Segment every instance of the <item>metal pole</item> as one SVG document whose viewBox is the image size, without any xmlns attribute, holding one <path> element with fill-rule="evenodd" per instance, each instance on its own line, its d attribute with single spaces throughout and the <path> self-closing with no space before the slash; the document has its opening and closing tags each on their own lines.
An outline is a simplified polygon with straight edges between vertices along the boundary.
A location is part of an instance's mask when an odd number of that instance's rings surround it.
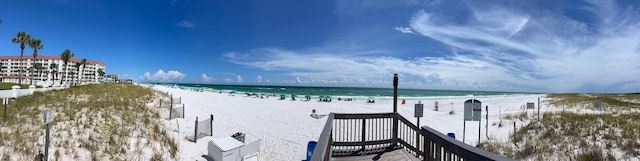
<svg viewBox="0 0 640 161">
<path fill-rule="evenodd" d="M 466 121 L 467 120 L 463 121 L 463 143 L 465 143 L 465 140 L 466 136 L 465 138 L 466 130 Z"/>
<path fill-rule="evenodd" d="M 481 133 L 481 116 L 481 114 L 479 118 L 480 118 L 478 121 L 479 123 L 478 130 L 478 144 L 477 145 L 481 144 L 480 143 Z M 480 109 L 481 111 L 481 106 Z"/>
<path fill-rule="evenodd" d="M 46 161 L 48 160 L 48 156 L 49 142 L 50 126 L 50 125 L 48 122 L 46 125 L 46 133 L 45 148 L 44 160 Z"/>
</svg>

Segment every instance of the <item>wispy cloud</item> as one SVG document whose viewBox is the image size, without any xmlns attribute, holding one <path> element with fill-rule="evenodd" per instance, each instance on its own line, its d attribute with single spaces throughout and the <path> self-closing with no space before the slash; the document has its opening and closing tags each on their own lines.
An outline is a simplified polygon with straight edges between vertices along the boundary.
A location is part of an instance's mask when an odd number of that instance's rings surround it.
<svg viewBox="0 0 640 161">
<path fill-rule="evenodd" d="M 407 27 L 398 27 L 394 28 L 394 29 L 403 33 L 414 34 L 415 34 L 412 30 L 411 28 Z"/>
<path fill-rule="evenodd" d="M 192 22 L 185 20 L 182 21 L 176 24 L 177 26 L 185 28 L 195 28 L 194 24 Z"/>
<path fill-rule="evenodd" d="M 410 57 L 393 55 L 399 48 L 351 48 L 347 50 L 341 50 L 340 45 L 328 45 L 321 47 L 291 50 L 273 47 L 259 48 L 244 52 L 230 52 L 222 56 L 230 62 L 269 71 L 280 71 L 292 78 L 278 83 L 296 83 L 358 85 L 371 86 L 388 84 L 392 73 L 399 73 L 402 81 L 408 86 L 437 89 L 492 90 L 540 91 L 555 92 L 637 92 L 640 88 L 640 53 L 640 38 L 640 17 L 636 16 L 640 12 L 637 8 L 618 5 L 611 1 L 589 1 L 587 6 L 574 6 L 592 15 L 596 15 L 596 19 L 587 21 L 583 18 L 571 17 L 555 10 L 540 9 L 534 11 L 511 6 L 507 4 L 458 4 L 464 12 L 456 13 L 464 18 L 450 16 L 450 11 L 418 10 L 408 21 L 407 26 L 393 28 L 399 32 L 423 36 L 441 43 L 448 51 L 440 55 Z M 445 7 L 437 3 L 429 3 L 432 8 Z"/>
<path fill-rule="evenodd" d="M 256 80 L 258 83 L 261 83 L 263 78 L 262 77 L 261 75 L 257 75 Z"/>
<path fill-rule="evenodd" d="M 180 72 L 175 70 L 171 70 L 167 72 L 165 72 L 161 69 L 160 69 L 152 75 L 150 72 L 147 72 L 143 74 L 140 79 L 143 80 L 151 81 L 170 82 L 180 82 L 186 75 Z"/>
<path fill-rule="evenodd" d="M 243 82 L 243 80 L 241 76 L 239 75 L 236 76 L 236 81 L 239 83 Z"/>
<path fill-rule="evenodd" d="M 202 74 L 201 79 L 202 77 L 202 82 L 207 82 L 208 83 L 214 81 L 215 79 L 211 77 L 209 77 L 205 74 Z"/>
<path fill-rule="evenodd" d="M 466 59 L 491 68 L 494 73 L 489 73 L 493 79 L 506 79 L 501 82 L 519 84 L 554 91 L 589 91 L 593 88 L 598 88 L 607 92 L 628 92 L 640 90 L 638 83 L 640 76 L 636 74 L 640 67 L 636 62 L 640 61 L 640 57 L 637 53 L 640 48 L 640 29 L 640 18 L 634 15 L 640 12 L 631 8 L 619 8 L 612 2 L 598 1 L 597 4 L 590 5 L 587 11 L 600 16 L 596 23 L 583 22 L 573 18 L 551 12 L 540 14 L 523 13 L 501 6 L 471 8 L 474 14 L 469 21 L 462 23 L 444 23 L 452 20 L 442 20 L 439 14 L 420 11 L 410 20 L 410 27 L 420 34 L 437 40 L 449 46 L 453 47 L 460 52 L 469 53 L 465 55 L 456 55 L 461 59 Z"/>
</svg>

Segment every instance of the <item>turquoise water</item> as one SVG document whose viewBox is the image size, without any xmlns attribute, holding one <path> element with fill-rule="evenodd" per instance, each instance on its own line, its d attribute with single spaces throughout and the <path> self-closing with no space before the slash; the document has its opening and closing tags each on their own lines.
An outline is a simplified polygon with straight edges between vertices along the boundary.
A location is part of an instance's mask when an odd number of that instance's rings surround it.
<svg viewBox="0 0 640 161">
<path fill-rule="evenodd" d="M 175 86 L 182 88 L 228 93 L 228 92 L 233 91 L 240 95 L 245 93 L 268 94 L 274 94 L 278 95 L 283 94 L 290 98 L 292 94 L 302 97 L 309 95 L 315 98 L 319 96 L 330 96 L 334 98 L 363 98 L 374 97 L 377 99 L 393 99 L 393 88 L 364 88 L 342 87 L 312 87 L 290 86 L 284 87 L 286 90 L 281 90 L 282 86 L 251 86 L 229 85 L 192 84 L 158 84 L 172 87 Z M 405 89 L 398 89 L 398 97 L 405 99 L 445 98 L 466 97 L 480 97 L 503 96 L 536 94 L 534 93 L 502 92 L 478 91 L 437 90 Z"/>
</svg>

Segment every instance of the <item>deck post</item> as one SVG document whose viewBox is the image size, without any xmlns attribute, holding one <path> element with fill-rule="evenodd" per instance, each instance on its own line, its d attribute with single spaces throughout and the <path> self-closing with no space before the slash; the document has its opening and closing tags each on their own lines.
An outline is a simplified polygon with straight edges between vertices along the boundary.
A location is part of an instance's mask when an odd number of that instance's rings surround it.
<svg viewBox="0 0 640 161">
<path fill-rule="evenodd" d="M 398 84 L 398 73 L 394 74 L 393 84 L 394 88 L 393 109 L 393 115 L 394 113 L 392 131 L 393 131 L 392 140 L 393 138 L 392 146 L 397 146 L 398 132 L 398 121 L 397 114 L 398 116 L 397 109 L 397 100 L 398 92 L 397 94 Z"/>
</svg>

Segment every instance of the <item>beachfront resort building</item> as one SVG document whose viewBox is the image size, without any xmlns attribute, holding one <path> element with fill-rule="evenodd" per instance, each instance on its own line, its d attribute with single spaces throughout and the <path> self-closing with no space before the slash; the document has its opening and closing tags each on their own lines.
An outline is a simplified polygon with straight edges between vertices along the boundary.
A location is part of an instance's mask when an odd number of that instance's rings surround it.
<svg viewBox="0 0 640 161">
<path fill-rule="evenodd" d="M 105 64 L 106 63 L 94 60 L 86 60 L 86 65 L 76 68 L 77 64 L 81 63 L 82 59 L 78 58 L 71 58 L 67 64 L 67 68 L 63 68 L 64 63 L 60 56 L 37 56 L 34 62 L 32 55 L 28 55 L 22 57 L 22 64 L 20 60 L 20 56 L 0 56 L 0 78 L 2 82 L 7 82 L 18 83 L 20 78 L 22 84 L 30 84 L 37 85 L 50 86 L 61 83 L 60 80 L 64 84 L 77 84 L 100 83 L 103 77 L 99 71 L 105 72 Z M 21 74 L 20 69 L 24 71 Z M 19 77 L 20 74 L 23 76 Z"/>
</svg>

